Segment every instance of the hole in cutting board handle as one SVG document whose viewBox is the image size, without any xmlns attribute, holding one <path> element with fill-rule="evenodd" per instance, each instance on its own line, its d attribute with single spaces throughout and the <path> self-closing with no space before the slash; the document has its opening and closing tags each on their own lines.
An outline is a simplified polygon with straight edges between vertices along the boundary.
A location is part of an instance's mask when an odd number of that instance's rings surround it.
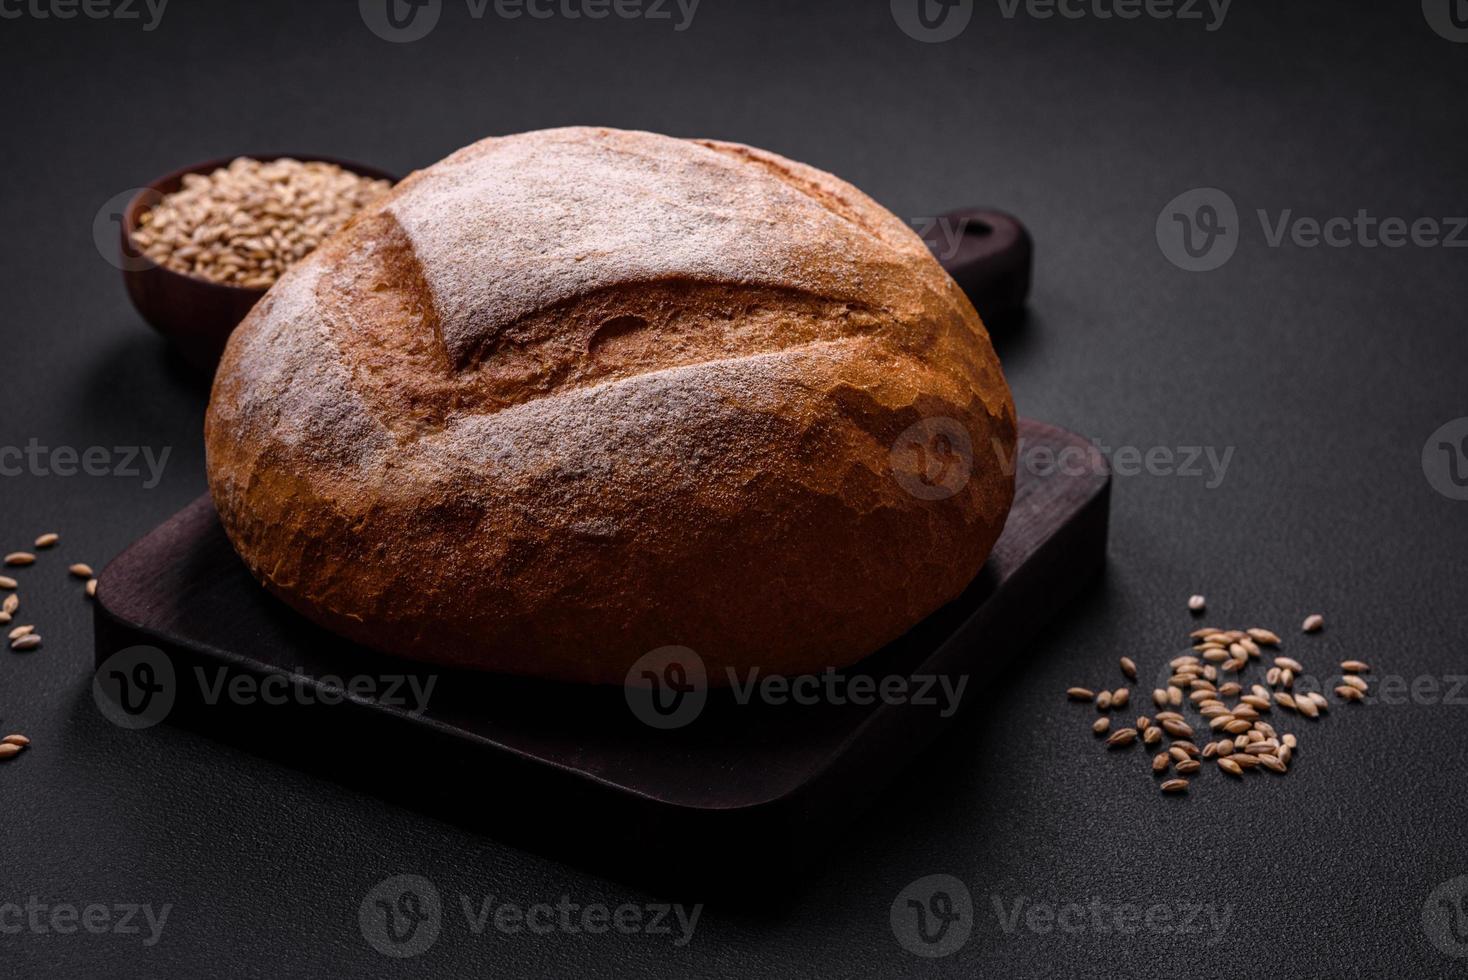
<svg viewBox="0 0 1468 980">
<path fill-rule="evenodd" d="M 1032 279 L 1033 245 L 1029 232 L 1018 219 L 1002 211 L 975 207 L 951 211 L 939 217 L 925 240 L 940 263 L 964 291 L 989 326 L 1009 321 L 1022 311 L 1028 296 Z"/>
</svg>

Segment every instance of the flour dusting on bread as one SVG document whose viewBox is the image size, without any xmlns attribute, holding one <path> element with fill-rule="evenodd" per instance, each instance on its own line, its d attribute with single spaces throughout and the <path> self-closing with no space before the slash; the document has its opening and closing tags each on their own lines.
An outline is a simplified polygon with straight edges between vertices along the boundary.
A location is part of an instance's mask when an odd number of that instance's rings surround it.
<svg viewBox="0 0 1468 980">
<path fill-rule="evenodd" d="M 206 426 L 209 484 L 227 534 L 258 579 L 301 613 L 362 644 L 405 657 L 556 680 L 620 683 L 630 663 L 657 646 L 686 645 L 698 651 L 717 680 L 725 667 L 787 674 L 848 665 L 895 638 L 968 585 L 999 535 L 1013 494 L 1014 407 L 983 325 L 967 300 L 904 222 L 837 177 L 748 146 L 581 127 L 484 140 L 409 178 L 286 274 L 234 334 L 217 375 Z M 938 501 L 911 494 L 892 473 L 893 443 L 915 424 L 937 418 L 962 426 L 981 451 L 961 489 Z"/>
</svg>

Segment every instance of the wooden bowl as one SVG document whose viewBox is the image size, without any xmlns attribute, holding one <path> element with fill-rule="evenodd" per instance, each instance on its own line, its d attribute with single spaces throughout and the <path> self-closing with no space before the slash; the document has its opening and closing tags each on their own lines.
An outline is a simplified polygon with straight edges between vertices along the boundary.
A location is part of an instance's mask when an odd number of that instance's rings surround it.
<svg viewBox="0 0 1468 980">
<path fill-rule="evenodd" d="M 238 155 L 203 162 L 180 169 L 149 183 L 130 200 L 124 212 L 121 235 L 123 277 L 129 297 L 144 319 L 174 344 L 187 363 L 212 377 L 230 334 L 267 290 L 219 283 L 183 274 L 156 264 L 132 244 L 131 236 L 142 214 L 157 204 L 161 197 L 180 189 L 186 174 L 206 174 L 229 164 Z M 324 156 L 279 153 L 263 155 L 244 154 L 262 162 L 288 157 L 307 162 L 316 161 L 330 163 L 364 177 L 397 181 L 398 177 L 374 167 Z"/>
</svg>

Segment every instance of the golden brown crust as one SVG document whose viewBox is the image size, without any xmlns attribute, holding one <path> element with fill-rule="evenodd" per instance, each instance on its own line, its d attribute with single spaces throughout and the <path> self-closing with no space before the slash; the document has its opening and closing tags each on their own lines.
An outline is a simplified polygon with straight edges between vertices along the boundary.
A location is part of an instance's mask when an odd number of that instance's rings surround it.
<svg viewBox="0 0 1468 980">
<path fill-rule="evenodd" d="M 226 531 L 255 576 L 304 615 L 361 643 L 406 657 L 562 680 L 620 683 L 634 660 L 660 646 L 687 645 L 702 655 L 716 684 L 727 667 L 793 673 L 847 665 L 878 649 L 957 594 L 978 571 L 999 533 L 1012 498 L 1013 403 L 982 324 L 966 298 L 902 221 L 835 177 L 750 147 L 601 129 L 560 129 L 482 141 L 413 176 L 283 277 L 234 334 L 215 381 L 206 427 L 209 484 Z M 955 419 L 974 444 L 972 476 L 954 496 L 913 495 L 893 468 L 893 442 L 924 419 Z"/>
</svg>

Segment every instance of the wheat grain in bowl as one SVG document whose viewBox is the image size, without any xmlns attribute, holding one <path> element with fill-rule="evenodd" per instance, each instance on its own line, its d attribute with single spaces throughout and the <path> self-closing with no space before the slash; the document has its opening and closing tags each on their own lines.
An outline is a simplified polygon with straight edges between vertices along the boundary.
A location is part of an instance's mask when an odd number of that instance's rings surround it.
<svg viewBox="0 0 1468 980">
<path fill-rule="evenodd" d="M 208 174 L 185 174 L 180 189 L 163 197 L 155 206 L 141 214 L 131 237 L 135 246 L 152 261 L 173 271 L 218 283 L 249 288 L 268 288 L 293 264 L 303 258 L 391 186 L 390 182 L 361 176 L 332 163 L 282 158 L 264 162 L 243 156 Z"/>
</svg>

